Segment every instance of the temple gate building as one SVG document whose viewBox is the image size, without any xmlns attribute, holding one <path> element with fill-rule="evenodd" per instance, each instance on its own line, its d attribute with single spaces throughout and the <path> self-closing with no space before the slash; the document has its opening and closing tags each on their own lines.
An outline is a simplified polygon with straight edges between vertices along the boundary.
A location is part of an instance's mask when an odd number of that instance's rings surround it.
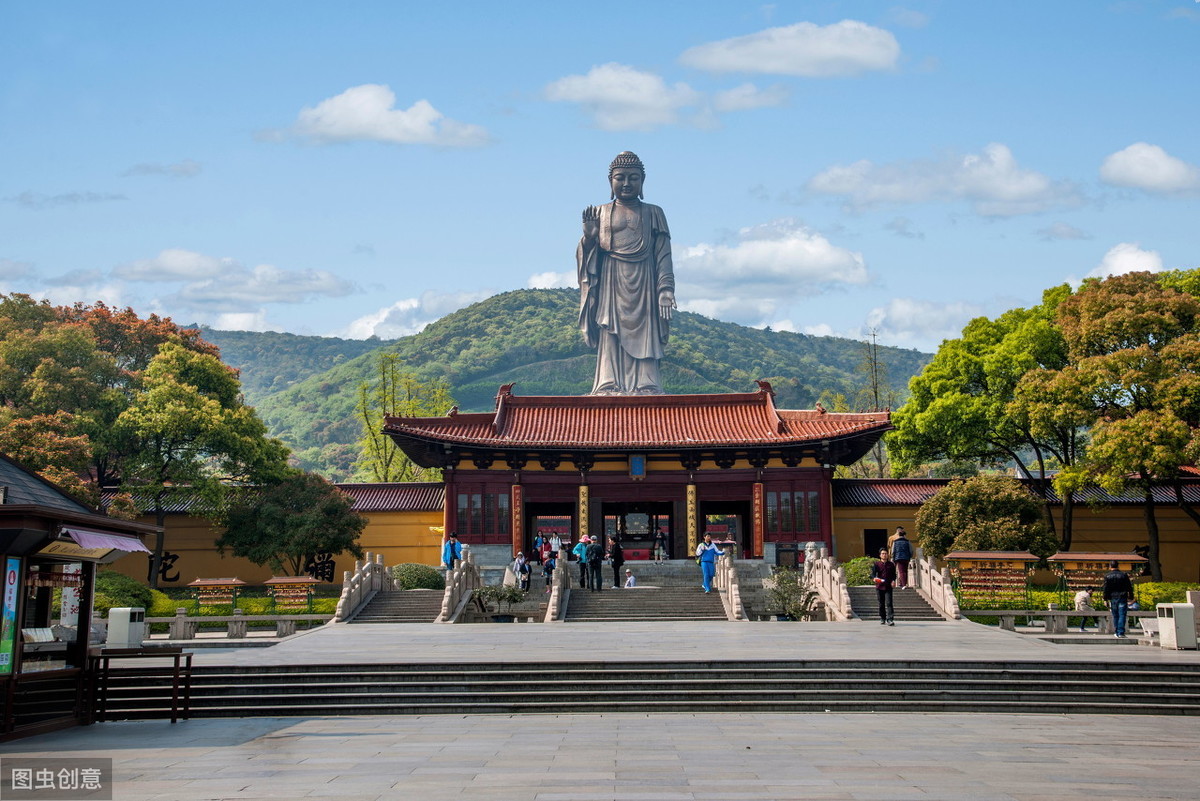
<svg viewBox="0 0 1200 801">
<path fill-rule="evenodd" d="M 384 429 L 415 463 L 444 470 L 444 526 L 473 548 L 483 563 L 504 564 L 518 551 L 528 552 L 537 533 L 560 533 L 565 541 L 577 541 L 583 534 L 619 536 L 629 558 L 647 558 L 656 529 L 667 533 L 671 558 L 688 557 L 706 531 L 737 543 L 742 557 L 787 562 L 810 541 L 833 547 L 831 476 L 835 467 L 858 461 L 891 427 L 888 412 L 856 413 L 776 409 L 771 385 L 760 381 L 757 392 L 732 394 L 617 396 L 518 396 L 510 383 L 500 388 L 493 413 L 451 413 L 442 417 L 388 417 Z"/>
</svg>

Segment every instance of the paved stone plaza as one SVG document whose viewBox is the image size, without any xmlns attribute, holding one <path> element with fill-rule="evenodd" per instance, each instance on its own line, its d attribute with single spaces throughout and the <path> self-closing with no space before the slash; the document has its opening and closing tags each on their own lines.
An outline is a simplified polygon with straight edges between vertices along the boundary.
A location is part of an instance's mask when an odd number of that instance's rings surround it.
<svg viewBox="0 0 1200 801">
<path fill-rule="evenodd" d="M 0 745 L 0 756 L 101 756 L 114 758 L 116 801 L 291 798 L 295 797 L 432 801 L 451 798 L 544 801 L 740 799 L 887 799 L 1045 801 L 1200 799 L 1200 718 L 1014 714 L 609 714 L 588 705 L 586 688 L 580 686 L 579 699 L 559 715 L 282 718 L 120 722 L 68 730 Z M 526 625 L 345 625 L 324 627 L 269 648 L 197 650 L 199 664 L 238 664 L 531 661 L 695 659 L 967 659 L 1197 663 L 1200 654 L 1127 646 L 1059 646 L 967 623 L 910 623 L 890 628 L 855 622 L 835 624 L 699 624 L 685 623 Z"/>
</svg>

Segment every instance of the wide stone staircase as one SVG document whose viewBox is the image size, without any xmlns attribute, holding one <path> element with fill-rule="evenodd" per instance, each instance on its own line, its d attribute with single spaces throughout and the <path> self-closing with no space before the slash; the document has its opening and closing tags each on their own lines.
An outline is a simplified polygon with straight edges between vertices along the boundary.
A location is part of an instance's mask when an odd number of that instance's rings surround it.
<svg viewBox="0 0 1200 801">
<path fill-rule="evenodd" d="M 352 623 L 431 623 L 440 615 L 444 595 L 443 591 L 425 590 L 406 590 L 402 591 L 380 591 L 348 622 Z"/>
<path fill-rule="evenodd" d="M 715 588 L 707 594 L 701 589 L 699 569 L 693 560 L 676 560 L 658 564 L 647 562 L 630 562 L 625 565 L 636 576 L 638 587 L 613 589 L 608 583 L 612 578 L 612 569 L 606 565 L 604 573 L 605 587 L 601 592 L 580 588 L 575 580 L 578 574 L 572 574 L 573 583 L 564 618 L 566 622 L 607 622 L 673 620 L 728 620 L 721 598 Z"/>
<path fill-rule="evenodd" d="M 893 607 L 896 621 L 942 621 L 946 620 L 913 588 L 893 590 Z M 877 592 L 873 586 L 852 586 L 848 588 L 853 611 L 856 616 L 865 620 L 875 621 L 879 619 Z"/>
<path fill-rule="evenodd" d="M 556 714 L 564 712 L 917 712 L 1200 715 L 1200 665 L 1155 665 L 1131 663 L 1024 662 L 915 662 L 899 660 L 562 662 L 549 671 L 545 663 L 522 663 L 266 666 L 196 666 L 190 696 L 192 717 L 249 717 L 404 714 Z M 106 693 L 107 719 L 161 718 L 169 715 L 170 672 L 152 668 L 127 668 L 112 672 Z M 583 687 L 589 703 L 578 704 Z"/>
</svg>

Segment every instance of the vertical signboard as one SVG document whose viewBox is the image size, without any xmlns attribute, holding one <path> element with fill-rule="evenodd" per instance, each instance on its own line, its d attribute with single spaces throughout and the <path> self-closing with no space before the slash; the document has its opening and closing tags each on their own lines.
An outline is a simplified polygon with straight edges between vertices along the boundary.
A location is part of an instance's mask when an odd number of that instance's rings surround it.
<svg viewBox="0 0 1200 801">
<path fill-rule="evenodd" d="M 523 550 L 524 536 L 524 515 L 523 486 L 519 484 L 512 484 L 511 489 L 511 535 L 513 556 Z"/>
<path fill-rule="evenodd" d="M 16 618 L 21 566 L 21 560 L 16 557 L 8 557 L 5 563 L 3 607 L 0 611 L 0 674 L 11 674 L 13 670 L 13 660 L 17 622 Z"/>
<path fill-rule="evenodd" d="M 755 482 L 752 487 L 752 558 L 762 558 L 763 554 L 765 522 L 765 495 L 763 482 Z"/>
</svg>

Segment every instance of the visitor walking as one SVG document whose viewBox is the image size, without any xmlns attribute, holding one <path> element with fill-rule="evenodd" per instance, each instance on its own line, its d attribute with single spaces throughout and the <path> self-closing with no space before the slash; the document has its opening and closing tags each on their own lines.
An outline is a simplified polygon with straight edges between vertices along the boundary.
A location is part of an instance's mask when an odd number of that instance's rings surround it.
<svg viewBox="0 0 1200 801">
<path fill-rule="evenodd" d="M 533 546 L 529 557 L 530 561 L 540 564 L 544 561 L 542 552 L 545 539 L 540 529 L 533 540 Z"/>
<path fill-rule="evenodd" d="M 456 533 L 451 532 L 444 544 L 442 554 L 442 563 L 447 571 L 453 571 L 456 565 L 462 559 L 462 547 L 458 540 Z"/>
<path fill-rule="evenodd" d="M 877 591 L 879 610 L 882 625 L 894 626 L 893 589 L 897 574 L 895 562 L 891 561 L 888 549 L 881 549 L 879 553 L 879 560 L 872 564 L 871 575 Z"/>
<path fill-rule="evenodd" d="M 550 550 L 560 555 L 564 553 L 563 548 L 563 541 L 560 535 L 555 531 L 550 538 Z"/>
<path fill-rule="evenodd" d="M 551 587 L 553 578 L 553 574 L 557 564 L 557 551 L 549 551 L 543 567 L 543 575 L 545 579 L 545 594 L 551 593 Z"/>
<path fill-rule="evenodd" d="M 605 552 L 600 535 L 598 535 L 593 537 L 586 551 L 586 555 L 589 572 L 589 586 L 592 591 L 602 591 L 603 587 L 602 569 Z"/>
<path fill-rule="evenodd" d="M 580 578 L 579 576 L 581 590 L 589 588 L 589 570 L 587 556 L 587 549 L 590 542 L 590 537 L 584 534 L 572 550 L 572 554 L 575 556 L 579 566 Z"/>
<path fill-rule="evenodd" d="M 702 543 L 698 544 L 696 552 L 697 561 L 701 568 L 702 578 L 702 588 L 705 593 L 711 592 L 713 580 L 715 576 L 715 565 L 717 556 L 724 554 L 724 550 L 713 543 L 711 535 L 706 532 Z"/>
<path fill-rule="evenodd" d="M 1133 597 L 1133 586 L 1128 574 L 1120 570 L 1118 562 L 1114 559 L 1110 564 L 1110 571 L 1105 577 L 1102 592 L 1102 597 L 1109 606 L 1114 628 L 1114 637 L 1119 638 L 1125 637 L 1128 606 Z"/>
<path fill-rule="evenodd" d="M 667 557 L 666 551 L 667 547 L 667 540 L 666 535 L 661 529 L 656 531 L 653 543 L 653 551 L 656 564 L 662 564 Z"/>
<path fill-rule="evenodd" d="M 615 537 L 609 537 L 609 557 L 613 570 L 613 589 L 621 588 L 621 569 L 625 561 L 621 544 Z"/>
<path fill-rule="evenodd" d="M 1074 607 L 1076 611 L 1085 612 L 1094 612 L 1095 610 L 1092 604 L 1092 594 L 1093 590 L 1090 588 L 1084 588 L 1076 593 L 1074 600 Z M 1089 619 L 1098 625 L 1098 617 L 1093 617 L 1083 616 L 1080 620 L 1080 632 L 1084 632 Z"/>
<path fill-rule="evenodd" d="M 628 567 L 625 571 L 625 579 L 624 588 L 632 588 L 636 587 L 636 578 Z"/>
<path fill-rule="evenodd" d="M 896 538 L 892 544 L 891 551 L 892 560 L 895 565 L 897 577 L 896 585 L 898 589 L 905 589 L 908 585 L 908 573 L 910 561 L 913 555 L 912 544 L 907 538 L 906 533 L 903 527 L 897 527 Z"/>
</svg>

